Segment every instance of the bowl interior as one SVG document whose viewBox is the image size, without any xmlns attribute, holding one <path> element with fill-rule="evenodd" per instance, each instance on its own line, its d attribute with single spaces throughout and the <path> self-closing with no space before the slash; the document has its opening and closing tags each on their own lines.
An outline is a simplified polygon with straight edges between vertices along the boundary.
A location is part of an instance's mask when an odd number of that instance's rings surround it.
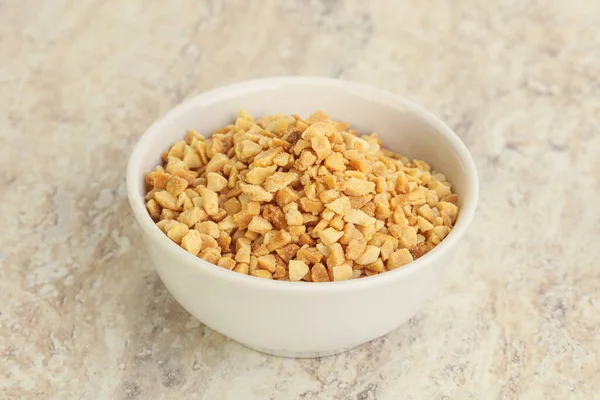
<svg viewBox="0 0 600 400">
<path fill-rule="evenodd" d="M 389 93 L 358 84 L 322 78 L 274 78 L 245 82 L 202 94 L 176 107 L 151 127 L 140 141 L 133 155 L 129 168 L 137 177 L 135 184 L 141 200 L 144 194 L 143 174 L 159 164 L 161 154 L 175 141 L 182 140 L 187 130 L 193 128 L 206 136 L 224 125 L 233 123 L 240 109 L 247 109 L 256 117 L 278 113 L 295 114 L 306 117 L 318 110 L 325 111 L 333 119 L 347 122 L 362 133 L 377 132 L 387 148 L 412 158 L 418 158 L 427 161 L 434 169 L 445 174 L 459 196 L 464 216 L 466 206 L 474 206 L 472 199 L 476 183 L 475 169 L 469 154 L 455 134 L 436 118 L 418 106 Z"/>
</svg>

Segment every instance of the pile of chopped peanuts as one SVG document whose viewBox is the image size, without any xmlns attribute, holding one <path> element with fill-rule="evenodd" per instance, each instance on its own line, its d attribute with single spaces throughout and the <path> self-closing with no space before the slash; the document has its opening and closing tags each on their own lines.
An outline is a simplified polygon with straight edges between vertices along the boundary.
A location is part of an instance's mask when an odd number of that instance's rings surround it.
<svg viewBox="0 0 600 400">
<path fill-rule="evenodd" d="M 458 214 L 458 199 L 444 175 L 436 172 L 424 161 L 413 160 L 384 149 L 376 134 L 360 135 L 346 123 L 332 121 L 324 112 L 317 112 L 307 119 L 279 114 L 255 119 L 243 109 L 233 124 L 217 130 L 208 139 L 193 130 L 162 155 L 164 163 L 145 175 L 147 210 L 158 227 L 172 240 L 188 252 L 220 267 L 240 273 L 268 279 L 315 282 L 339 281 L 375 275 L 398 268 L 422 256 L 442 241 L 452 229 Z"/>
</svg>

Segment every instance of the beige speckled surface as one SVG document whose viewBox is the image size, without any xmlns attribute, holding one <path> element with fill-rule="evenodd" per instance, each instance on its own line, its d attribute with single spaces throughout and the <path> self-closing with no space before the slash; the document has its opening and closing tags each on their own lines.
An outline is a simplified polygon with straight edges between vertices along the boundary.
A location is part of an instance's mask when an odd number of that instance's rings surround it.
<svg viewBox="0 0 600 400">
<path fill-rule="evenodd" d="M 598 249 L 600 174 L 600 1 L 555 0 L 483 2 L 474 0 L 418 2 L 314 1 L 304 5 L 299 1 L 176 1 L 60 0 L 43 2 L 0 0 L 0 326 L 0 398 L 5 399 L 400 399 L 593 399 L 600 390 L 600 253 Z M 468 145 L 481 172 L 480 209 L 439 294 L 409 323 L 383 338 L 342 355 L 316 360 L 279 359 L 253 352 L 198 324 L 170 297 L 147 261 L 125 197 L 124 174 L 128 153 L 145 128 L 170 107 L 200 91 L 247 78 L 285 74 L 325 75 L 369 83 L 411 97 L 446 120 Z"/>
</svg>

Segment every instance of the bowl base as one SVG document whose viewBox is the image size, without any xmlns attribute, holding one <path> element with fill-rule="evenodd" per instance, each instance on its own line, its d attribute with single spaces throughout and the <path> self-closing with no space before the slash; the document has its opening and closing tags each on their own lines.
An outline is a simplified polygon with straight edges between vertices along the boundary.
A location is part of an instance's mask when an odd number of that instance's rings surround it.
<svg viewBox="0 0 600 400">
<path fill-rule="evenodd" d="M 351 349 L 355 346 L 349 347 L 341 348 L 333 350 L 313 352 L 298 352 L 282 350 L 276 350 L 257 347 L 246 344 L 239 342 L 244 346 L 256 351 L 263 353 L 280 357 L 289 358 L 315 358 L 331 356 L 337 354 L 342 353 Z"/>
</svg>

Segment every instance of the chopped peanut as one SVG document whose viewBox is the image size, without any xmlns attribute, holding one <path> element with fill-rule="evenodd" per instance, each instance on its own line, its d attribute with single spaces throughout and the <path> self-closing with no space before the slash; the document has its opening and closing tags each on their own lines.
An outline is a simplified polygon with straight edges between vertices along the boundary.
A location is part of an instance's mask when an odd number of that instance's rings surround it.
<svg viewBox="0 0 600 400">
<path fill-rule="evenodd" d="M 304 277 L 309 271 L 309 267 L 305 262 L 298 260 L 290 260 L 288 264 L 289 264 L 289 277 L 291 281 L 299 281 L 304 278 Z"/>
<path fill-rule="evenodd" d="M 189 231 L 188 226 L 182 223 L 175 223 L 164 227 L 168 237 L 178 244 L 181 244 L 183 237 L 187 235 Z"/>
<path fill-rule="evenodd" d="M 256 185 L 262 185 L 268 177 L 274 173 L 278 166 L 274 165 L 267 167 L 256 167 L 252 169 L 245 175 L 245 179 L 248 183 Z"/>
<path fill-rule="evenodd" d="M 322 160 L 331 153 L 331 145 L 327 137 L 323 136 L 314 136 L 310 139 L 311 145 L 317 156 L 319 160 Z"/>
<path fill-rule="evenodd" d="M 174 210 L 181 210 L 181 208 L 177 206 L 177 197 L 165 190 L 159 191 L 154 193 L 154 199 L 159 205 L 165 209 Z"/>
<path fill-rule="evenodd" d="M 352 177 L 346 181 L 346 187 L 344 191 L 347 195 L 354 196 L 362 196 L 371 193 L 375 193 L 375 183 L 353 177 Z"/>
<path fill-rule="evenodd" d="M 251 272 L 252 276 L 268 279 L 273 279 L 272 273 L 270 271 L 261 269 L 258 269 Z"/>
<path fill-rule="evenodd" d="M 250 263 L 251 251 L 251 250 L 250 246 L 243 246 L 236 251 L 235 258 L 236 261 L 242 263 Z"/>
<path fill-rule="evenodd" d="M 276 250 L 276 252 L 283 261 L 287 263 L 288 262 L 293 258 L 296 257 L 297 253 L 299 249 L 299 246 L 295 244 L 289 244 L 285 246 Z"/>
<path fill-rule="evenodd" d="M 375 218 L 368 216 L 364 211 L 355 209 L 350 209 L 344 218 L 345 221 L 358 225 L 367 226 L 375 224 Z"/>
<path fill-rule="evenodd" d="M 222 257 L 224 258 L 220 258 L 217 264 L 217 265 L 226 269 L 232 270 L 236 265 L 236 261 L 229 257 Z"/>
<path fill-rule="evenodd" d="M 363 254 L 355 260 L 356 263 L 361 265 L 365 265 L 373 263 L 377 260 L 380 254 L 380 248 L 371 245 L 367 245 L 365 250 Z"/>
<path fill-rule="evenodd" d="M 384 272 L 385 268 L 384 263 L 380 257 L 376 261 L 370 264 L 365 265 L 365 269 L 370 271 L 379 272 Z"/>
<path fill-rule="evenodd" d="M 220 237 L 220 233 L 218 224 L 212 221 L 203 221 L 205 222 L 200 222 L 195 224 L 194 229 L 203 234 L 206 234 L 211 236 L 217 239 Z"/>
<path fill-rule="evenodd" d="M 346 165 L 347 161 L 344 158 L 342 154 L 335 152 L 337 153 L 333 153 L 326 157 L 324 164 L 329 170 L 336 172 L 342 172 L 346 170 Z"/>
<path fill-rule="evenodd" d="M 275 272 L 277 261 L 274 255 L 273 254 L 269 254 L 259 257 L 258 258 L 258 267 L 262 269 L 265 269 L 271 272 L 271 273 Z"/>
<path fill-rule="evenodd" d="M 331 245 L 339 240 L 343 234 L 343 232 L 338 231 L 332 228 L 328 228 L 319 232 L 319 237 L 324 244 L 328 246 L 332 246 Z"/>
<path fill-rule="evenodd" d="M 346 249 L 346 257 L 350 260 L 355 260 L 361 256 L 364 252 L 366 248 L 367 244 L 366 240 L 363 237 L 358 239 L 354 239 L 350 241 Z"/>
<path fill-rule="evenodd" d="M 202 199 L 202 205 L 207 214 L 211 216 L 216 214 L 218 211 L 218 195 L 213 191 L 209 189 L 205 188 L 200 188 L 198 191 Z"/>
<path fill-rule="evenodd" d="M 290 243 L 291 241 L 291 237 L 290 233 L 283 230 L 280 230 L 275 233 L 270 241 L 266 244 L 269 251 L 274 251 Z"/>
<path fill-rule="evenodd" d="M 195 256 L 200 252 L 202 243 L 200 235 L 198 231 L 192 229 L 182 238 L 181 243 L 181 247 Z"/>
<path fill-rule="evenodd" d="M 348 214 L 351 210 L 351 203 L 347 196 L 342 196 L 325 205 L 329 209 L 336 213 L 344 216 Z"/>
<path fill-rule="evenodd" d="M 393 252 L 398 246 L 398 241 L 393 239 L 394 238 L 390 238 L 385 240 L 381 247 L 380 251 L 381 255 L 381 260 L 386 261 Z"/>
<path fill-rule="evenodd" d="M 433 226 L 430 221 L 429 221 L 421 216 L 418 216 L 417 219 L 417 223 L 418 227 L 421 232 L 426 232 L 432 229 L 434 227 Z"/>
<path fill-rule="evenodd" d="M 320 193 L 319 198 L 321 202 L 325 204 L 330 203 L 340 197 L 340 193 L 336 190 L 330 189 L 331 190 L 326 190 Z"/>
<path fill-rule="evenodd" d="M 424 204 L 417 209 L 417 214 L 428 221 L 431 222 L 433 221 L 433 214 L 432 210 L 428 204 Z"/>
<path fill-rule="evenodd" d="M 246 161 L 250 158 L 260 153 L 263 149 L 260 145 L 249 140 L 243 140 L 235 145 L 235 153 L 237 157 L 241 162 Z"/>
<path fill-rule="evenodd" d="M 327 258 L 326 262 L 328 267 L 331 268 L 342 264 L 345 260 L 344 251 L 342 247 L 339 243 L 334 243 L 330 248 L 330 254 Z"/>
<path fill-rule="evenodd" d="M 207 174 L 207 188 L 212 191 L 215 192 L 219 192 L 226 187 L 226 186 L 228 182 L 226 178 L 214 172 L 211 172 Z"/>
<path fill-rule="evenodd" d="M 254 232 L 256 232 L 260 234 L 264 234 L 269 231 L 273 229 L 273 227 L 269 221 L 268 221 L 264 218 L 260 216 L 254 216 L 248 226 L 248 230 Z"/>
<path fill-rule="evenodd" d="M 233 267 L 233 271 L 244 274 L 248 274 L 249 270 L 249 265 L 244 263 L 239 263 L 234 269 Z"/>
<path fill-rule="evenodd" d="M 174 175 L 170 175 L 167 181 L 166 186 L 166 190 L 174 196 L 178 196 L 186 189 L 188 185 L 188 181 L 178 176 Z"/>
<path fill-rule="evenodd" d="M 161 208 L 158 204 L 154 199 L 150 199 L 146 204 L 146 207 L 149 213 L 153 220 L 157 220 L 160 218 L 161 212 Z"/>
<path fill-rule="evenodd" d="M 178 218 L 179 222 L 183 223 L 189 227 L 191 227 L 203 219 L 207 216 L 206 212 L 202 209 L 197 207 L 191 207 L 180 214 Z"/>
<path fill-rule="evenodd" d="M 282 189 L 297 179 L 298 175 L 296 173 L 276 172 L 278 173 L 271 174 L 266 179 L 265 185 L 265 189 L 269 192 L 276 192 Z"/>
<path fill-rule="evenodd" d="M 288 225 L 293 225 L 295 226 L 302 225 L 303 221 L 302 214 L 296 209 L 288 209 L 286 213 L 285 214 L 286 221 Z"/>
<path fill-rule="evenodd" d="M 234 198 L 225 201 L 225 202 L 223 206 L 228 215 L 232 215 L 237 213 L 241 211 L 242 207 L 241 208 L 241 204 L 238 199 Z"/>
<path fill-rule="evenodd" d="M 311 269 L 311 278 L 312 282 L 326 282 L 330 281 L 329 273 L 328 272 L 324 265 L 320 263 L 316 263 Z"/>
<path fill-rule="evenodd" d="M 277 203 L 280 207 L 284 207 L 286 205 L 299 199 L 299 197 L 293 190 L 288 187 L 285 187 L 277 192 L 275 196 L 275 199 Z"/>
<path fill-rule="evenodd" d="M 414 260 L 411 254 L 408 249 L 399 249 L 390 255 L 386 265 L 387 269 L 390 270 L 395 269 L 404 265 Z"/>
<path fill-rule="evenodd" d="M 221 252 L 217 249 L 211 248 L 206 248 L 208 249 L 201 250 L 200 254 L 198 256 L 203 259 L 207 261 L 216 265 L 221 256 Z"/>
<path fill-rule="evenodd" d="M 323 254 L 318 250 L 318 246 L 316 248 L 305 245 L 297 251 L 296 255 L 297 259 L 308 262 L 312 264 L 319 263 L 323 257 Z"/>
<path fill-rule="evenodd" d="M 342 264 L 344 265 L 337 266 L 332 268 L 333 273 L 333 280 L 336 281 L 341 281 L 351 279 L 353 272 L 352 267 L 351 267 L 347 264 Z"/>
<path fill-rule="evenodd" d="M 274 196 L 258 185 L 253 185 L 243 184 L 240 186 L 243 193 L 249 196 L 250 200 L 254 201 L 265 202 L 270 202 Z"/>
</svg>

